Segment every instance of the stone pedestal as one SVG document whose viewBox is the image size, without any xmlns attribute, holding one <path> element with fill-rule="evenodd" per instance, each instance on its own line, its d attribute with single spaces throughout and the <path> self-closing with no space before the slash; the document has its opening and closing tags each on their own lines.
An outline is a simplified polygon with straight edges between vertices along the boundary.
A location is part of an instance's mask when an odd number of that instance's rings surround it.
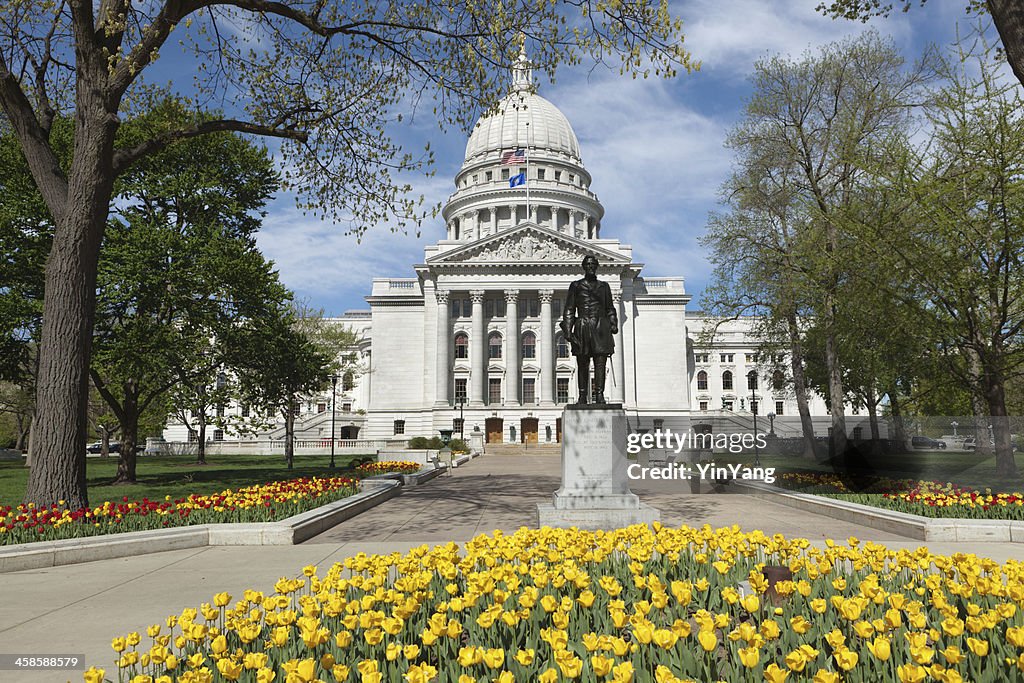
<svg viewBox="0 0 1024 683">
<path fill-rule="evenodd" d="M 612 529 L 639 523 L 651 523 L 660 517 L 659 511 L 641 502 L 628 486 L 626 450 L 626 418 L 621 404 L 567 406 L 562 419 L 562 487 L 554 493 L 552 504 L 538 504 L 539 526 L 592 529 Z"/>
<path fill-rule="evenodd" d="M 483 453 L 484 447 L 484 433 L 476 429 L 469 434 L 469 445 L 471 453 Z"/>
</svg>

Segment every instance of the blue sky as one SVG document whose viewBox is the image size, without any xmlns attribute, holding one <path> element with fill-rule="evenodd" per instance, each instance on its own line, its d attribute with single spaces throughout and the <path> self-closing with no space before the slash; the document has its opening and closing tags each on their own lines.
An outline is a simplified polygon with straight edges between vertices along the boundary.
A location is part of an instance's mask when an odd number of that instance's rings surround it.
<svg viewBox="0 0 1024 683">
<path fill-rule="evenodd" d="M 675 11 L 685 22 L 687 46 L 702 64 L 700 71 L 671 80 L 631 80 L 601 69 L 581 68 L 559 72 L 555 86 L 542 81 L 538 92 L 565 112 L 579 139 L 583 161 L 593 178 L 592 188 L 605 206 L 602 235 L 633 245 L 634 260 L 646 264 L 643 273 L 648 276 L 684 276 L 696 308 L 711 271 L 704 251 L 697 242 L 709 213 L 717 208 L 718 189 L 730 171 L 731 153 L 722 146 L 727 132 L 740 118 L 750 90 L 748 79 L 754 61 L 771 54 L 794 55 L 873 27 L 892 38 L 908 59 L 917 58 L 929 41 L 943 48 L 953 41 L 958 21 L 966 31 L 972 21 L 964 14 L 964 0 L 933 0 L 924 8 L 865 24 L 827 19 L 813 11 L 819 0 L 690 0 L 675 3 Z M 413 264 L 423 261 L 423 247 L 445 236 L 441 218 L 425 223 L 419 237 L 372 229 L 359 241 L 334 225 L 295 210 L 293 197 L 283 194 L 274 201 L 257 240 L 262 252 L 276 263 L 284 283 L 301 298 L 335 316 L 349 309 L 365 309 L 372 277 L 411 277 Z M 435 177 L 412 179 L 415 194 L 424 194 L 429 203 L 445 200 L 454 190 L 453 179 L 462 162 L 468 133 L 461 131 L 438 132 L 436 126 L 422 120 L 397 136 L 413 150 L 422 146 L 423 134 L 429 134 L 438 163 Z"/>
</svg>

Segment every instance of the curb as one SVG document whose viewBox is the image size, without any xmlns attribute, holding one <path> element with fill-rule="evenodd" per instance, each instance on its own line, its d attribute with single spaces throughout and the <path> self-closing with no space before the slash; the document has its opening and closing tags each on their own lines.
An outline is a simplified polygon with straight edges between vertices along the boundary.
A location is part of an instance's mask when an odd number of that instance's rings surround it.
<svg viewBox="0 0 1024 683">
<path fill-rule="evenodd" d="M 381 480 L 375 481 L 363 480 L 364 490 L 352 496 L 276 522 L 231 524 L 225 523 L 178 527 L 4 546 L 0 547 L 0 573 L 34 569 L 182 549 L 232 545 L 294 545 L 310 538 L 341 522 L 400 494 L 401 482 Z"/>
<path fill-rule="evenodd" d="M 944 518 L 932 518 L 891 510 L 886 510 L 862 504 L 825 498 L 811 494 L 796 493 L 753 482 L 734 482 L 730 484 L 753 497 L 774 501 L 798 509 L 909 537 L 920 541 L 999 542 L 1024 543 L 1024 520 L 987 520 Z"/>
</svg>

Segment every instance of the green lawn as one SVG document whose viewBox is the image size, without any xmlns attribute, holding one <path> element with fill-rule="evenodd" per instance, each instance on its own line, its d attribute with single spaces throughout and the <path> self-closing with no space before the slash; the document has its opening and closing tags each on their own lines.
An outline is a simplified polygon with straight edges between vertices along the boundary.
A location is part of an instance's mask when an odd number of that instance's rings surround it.
<svg viewBox="0 0 1024 683">
<path fill-rule="evenodd" d="M 169 495 L 173 499 L 184 497 L 192 493 L 203 494 L 268 482 L 314 476 L 331 476 L 330 456 L 294 456 L 294 469 L 287 469 L 283 455 L 231 455 L 207 455 L 207 465 L 197 465 L 193 456 L 139 456 L 137 468 L 138 483 L 129 485 L 111 485 L 117 466 L 117 456 L 87 458 L 87 477 L 89 502 L 93 507 L 107 500 L 121 500 L 125 495 L 131 500 L 160 500 Z M 13 506 L 22 503 L 29 471 L 20 461 L 0 461 L 0 504 Z M 375 458 L 373 454 L 357 455 L 335 455 L 336 474 L 355 476 L 349 465 L 354 461 Z"/>
</svg>

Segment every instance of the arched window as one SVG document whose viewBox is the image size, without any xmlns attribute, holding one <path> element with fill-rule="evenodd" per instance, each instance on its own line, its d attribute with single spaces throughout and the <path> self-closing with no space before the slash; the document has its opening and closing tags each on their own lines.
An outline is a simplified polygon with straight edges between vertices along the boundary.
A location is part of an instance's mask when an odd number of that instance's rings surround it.
<svg viewBox="0 0 1024 683">
<path fill-rule="evenodd" d="M 536 335 L 532 332 L 525 332 L 522 337 L 522 359 L 532 359 L 536 357 Z"/>
<path fill-rule="evenodd" d="M 455 335 L 455 359 L 467 359 L 469 355 L 468 347 L 469 349 L 468 336 L 464 333 L 461 332 Z"/>
<path fill-rule="evenodd" d="M 570 358 L 570 348 L 568 343 L 564 336 L 565 335 L 558 335 L 556 344 L 557 346 L 557 356 L 559 359 Z"/>
<path fill-rule="evenodd" d="M 697 375 L 697 390 L 704 391 L 708 390 L 708 376 L 707 372 L 702 370 Z"/>
<path fill-rule="evenodd" d="M 784 373 L 780 370 L 774 370 L 772 378 L 772 386 L 775 391 L 783 391 L 786 382 Z"/>
<path fill-rule="evenodd" d="M 351 372 L 345 372 L 342 378 L 342 387 L 343 391 L 351 391 L 354 387 L 354 374 Z"/>
<path fill-rule="evenodd" d="M 726 371 L 722 373 L 722 389 L 731 391 L 733 388 L 733 375 L 731 371 Z"/>
<path fill-rule="evenodd" d="M 489 336 L 488 340 L 489 358 L 492 359 L 500 359 L 502 356 L 502 338 L 499 332 L 492 332 Z"/>
<path fill-rule="evenodd" d="M 756 371 L 752 370 L 747 373 L 747 390 L 758 390 L 758 379 Z"/>
</svg>

